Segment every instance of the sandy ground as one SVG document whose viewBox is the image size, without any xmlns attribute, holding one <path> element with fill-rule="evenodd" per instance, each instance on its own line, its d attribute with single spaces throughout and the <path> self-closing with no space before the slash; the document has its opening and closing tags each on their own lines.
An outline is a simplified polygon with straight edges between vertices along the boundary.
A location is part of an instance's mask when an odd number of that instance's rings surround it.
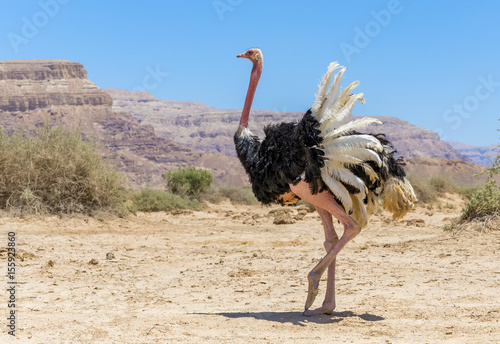
<svg viewBox="0 0 500 344">
<path fill-rule="evenodd" d="M 385 212 L 374 216 L 370 225 L 340 253 L 337 265 L 337 309 L 333 314 L 309 318 L 302 317 L 307 285 L 307 273 L 323 255 L 323 233 L 318 215 L 310 212 L 294 224 L 274 225 L 273 208 L 218 205 L 201 212 L 140 214 L 123 219 L 64 218 L 50 217 L 24 219 L 0 218 L 0 267 L 6 273 L 7 232 L 15 231 L 17 243 L 16 338 L 7 335 L 7 273 L 3 279 L 0 343 L 349 343 L 500 343 L 500 229 L 486 232 L 466 231 L 455 237 L 441 228 L 460 212 L 456 200 L 443 201 L 442 210 L 418 208 L 403 220 L 394 223 Z M 315 307 L 322 303 L 323 282 Z M 297 215 L 297 208 L 290 208 L 289 219 Z"/>
</svg>

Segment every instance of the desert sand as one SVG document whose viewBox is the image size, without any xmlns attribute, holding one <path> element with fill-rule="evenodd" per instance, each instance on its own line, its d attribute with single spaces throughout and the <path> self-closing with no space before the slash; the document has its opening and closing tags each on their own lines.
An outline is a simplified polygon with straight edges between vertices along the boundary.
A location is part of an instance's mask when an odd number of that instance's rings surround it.
<svg viewBox="0 0 500 344">
<path fill-rule="evenodd" d="M 273 225 L 278 207 L 234 206 L 227 203 L 207 206 L 205 210 L 131 215 L 125 218 L 102 219 L 79 217 L 31 217 L 22 219 L 6 217 L 0 219 L 0 264 L 3 271 L 7 270 L 7 232 L 15 232 L 17 245 L 16 338 L 7 334 L 7 276 L 3 281 L 0 343 L 353 343 L 500 343 L 500 230 L 466 230 L 455 236 L 442 228 L 460 212 L 460 200 L 449 195 L 440 208 L 418 207 L 403 220 L 395 221 L 385 211 L 373 216 L 370 224 L 337 257 L 337 308 L 333 314 L 307 318 L 302 315 L 307 289 L 307 273 L 323 255 L 323 233 L 318 214 L 285 207 L 288 218 L 298 217 L 296 223 Z M 321 305 L 325 284 L 324 279 L 315 306 Z"/>
</svg>

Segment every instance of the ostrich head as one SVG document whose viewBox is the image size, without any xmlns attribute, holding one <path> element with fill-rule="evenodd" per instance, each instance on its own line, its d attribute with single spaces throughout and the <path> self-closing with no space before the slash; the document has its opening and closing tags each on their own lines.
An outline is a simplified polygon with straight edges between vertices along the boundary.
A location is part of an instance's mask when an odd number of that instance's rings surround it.
<svg viewBox="0 0 500 344">
<path fill-rule="evenodd" d="M 241 54 L 236 56 L 239 58 L 246 58 L 253 62 L 253 67 L 251 72 L 250 81 L 245 102 L 240 121 L 240 127 L 247 128 L 248 123 L 248 119 L 256 88 L 262 72 L 263 66 L 263 55 L 260 49 L 256 48 L 252 48 Z"/>
<path fill-rule="evenodd" d="M 258 62 L 262 62 L 263 60 L 263 56 L 261 50 L 257 48 L 251 48 L 253 49 L 249 49 L 245 52 L 239 55 L 237 55 L 237 58 L 246 58 L 253 62 L 254 64 Z"/>
</svg>

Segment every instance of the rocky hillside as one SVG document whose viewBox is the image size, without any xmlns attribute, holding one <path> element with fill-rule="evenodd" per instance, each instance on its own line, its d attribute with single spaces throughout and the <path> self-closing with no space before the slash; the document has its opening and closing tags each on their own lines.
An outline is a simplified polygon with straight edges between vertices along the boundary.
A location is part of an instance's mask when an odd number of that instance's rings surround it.
<svg viewBox="0 0 500 344">
<path fill-rule="evenodd" d="M 104 89 L 113 99 L 113 107 L 115 111 L 129 113 L 141 123 L 152 125 L 158 134 L 171 139 L 181 144 L 205 151 L 214 151 L 235 157 L 233 136 L 241 114 L 241 110 L 224 110 L 212 108 L 202 103 L 184 102 L 176 102 L 157 99 L 147 92 L 139 92 L 111 89 Z M 384 125 L 374 125 L 368 129 L 369 132 L 384 133 L 393 144 L 398 153 L 407 158 L 424 157 L 430 157 L 446 159 L 459 159 L 471 162 L 468 158 L 459 153 L 447 143 L 440 140 L 438 134 L 422 127 L 417 127 L 405 121 L 392 117 L 379 116 Z M 250 127 L 254 134 L 263 136 L 262 128 L 265 124 L 299 120 L 303 114 L 296 112 L 281 112 L 262 110 L 253 110 L 250 120 Z"/>
<path fill-rule="evenodd" d="M 213 152 L 206 152 L 180 144 L 164 135 L 158 136 L 152 126 L 139 124 L 129 113 L 116 113 L 112 107 L 113 102 L 112 98 L 87 79 L 87 73 L 81 64 L 62 60 L 10 60 L 0 62 L 0 125 L 8 132 L 21 129 L 29 131 L 45 123 L 79 129 L 85 137 L 93 139 L 100 143 L 106 156 L 114 162 L 120 170 L 126 173 L 132 185 L 157 185 L 162 183 L 162 175 L 166 170 L 180 166 L 195 166 L 210 169 L 214 174 L 218 184 L 242 184 L 245 180 L 244 172 L 237 159 Z M 170 109 L 175 110 L 175 104 Z"/>
<path fill-rule="evenodd" d="M 406 161 L 405 171 L 411 176 L 414 176 L 426 179 L 437 176 L 445 177 L 453 181 L 455 184 L 463 186 L 471 186 L 480 184 L 486 182 L 487 178 L 487 174 L 483 173 L 486 168 L 485 166 L 470 164 L 458 159 L 447 160 L 436 158 L 423 157 L 419 158 L 411 158 Z M 500 181 L 497 177 L 496 179 Z"/>
<path fill-rule="evenodd" d="M 488 166 L 492 165 L 490 158 L 493 159 L 500 153 L 500 148 L 495 149 L 496 145 L 484 146 L 474 146 L 458 142 L 448 142 L 453 148 L 462 154 L 468 156 L 472 160 L 474 164 Z"/>
</svg>

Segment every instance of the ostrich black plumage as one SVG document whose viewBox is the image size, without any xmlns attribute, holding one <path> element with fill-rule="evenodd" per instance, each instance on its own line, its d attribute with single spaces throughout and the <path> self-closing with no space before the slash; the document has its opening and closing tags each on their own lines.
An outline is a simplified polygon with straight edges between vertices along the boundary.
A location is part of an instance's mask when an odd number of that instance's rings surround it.
<svg viewBox="0 0 500 344">
<path fill-rule="evenodd" d="M 333 84 L 329 89 L 333 71 L 341 67 L 336 63 L 332 63 L 319 86 L 313 105 L 298 122 L 273 124 L 264 128 L 265 138 L 261 141 L 247 129 L 251 106 L 263 67 L 263 55 L 259 49 L 250 49 L 236 57 L 249 59 L 253 64 L 249 86 L 239 126 L 234 137 L 237 154 L 249 177 L 255 197 L 264 204 L 276 202 L 283 204 L 292 204 L 302 198 L 315 206 L 321 218 L 325 232 L 327 254 L 308 276 L 309 286 L 304 315 L 308 316 L 332 312 L 335 307 L 335 264 L 337 253 L 367 224 L 369 216 L 380 202 L 397 217 L 402 217 L 411 209 L 416 199 L 412 187 L 405 177 L 402 159 L 396 159 L 390 144 L 381 134 L 375 135 L 359 133 L 362 127 L 379 120 L 366 117 L 349 121 L 350 114 L 355 102 L 363 100 L 362 94 L 350 94 L 358 82 L 353 83 L 341 92 L 340 81 L 346 68 L 342 68 L 335 77 Z M 327 268 L 328 274 L 326 295 L 322 306 L 314 310 L 309 310 L 317 294 L 320 278 Z M 332 215 L 344 226 L 344 232 L 340 240 L 334 229 Z"/>
<path fill-rule="evenodd" d="M 299 123 L 283 123 L 275 125 L 270 125 L 264 128 L 265 138 L 262 142 L 255 136 L 245 135 L 241 126 L 235 135 L 235 144 L 237 153 L 240 160 L 250 178 L 254 194 L 261 203 L 266 204 L 277 202 L 284 204 L 287 200 L 280 196 L 290 193 L 290 184 L 297 184 L 303 175 L 303 180 L 309 183 L 314 194 L 326 189 L 326 185 L 322 181 L 320 168 L 324 166 L 324 152 L 318 148 L 323 141 L 318 128 L 319 124 L 308 111 Z"/>
</svg>

